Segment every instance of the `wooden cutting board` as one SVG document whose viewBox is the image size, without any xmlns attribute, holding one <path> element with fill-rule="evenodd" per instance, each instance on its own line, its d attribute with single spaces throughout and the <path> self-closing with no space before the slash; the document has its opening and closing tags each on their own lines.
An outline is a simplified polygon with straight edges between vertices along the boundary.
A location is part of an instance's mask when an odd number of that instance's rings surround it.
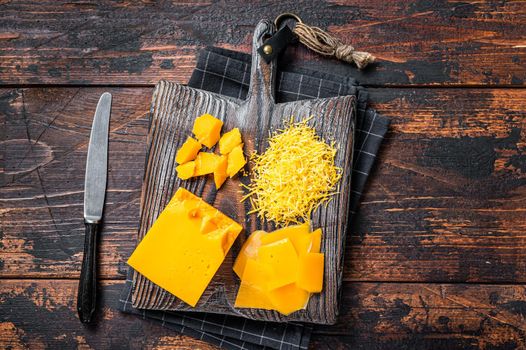
<svg viewBox="0 0 526 350">
<path fill-rule="evenodd" d="M 342 275 L 345 238 L 348 227 L 355 106 L 355 96 L 350 96 L 310 100 L 276 104 L 274 100 L 274 81 L 276 74 L 276 62 L 265 63 L 256 51 L 266 37 L 274 33 L 274 25 L 269 21 L 262 21 L 257 25 L 254 36 L 250 89 L 246 101 L 241 101 L 162 80 L 156 87 L 153 95 L 147 159 L 141 202 L 141 218 L 138 241 L 144 236 L 177 189 L 181 186 L 189 190 L 244 226 L 245 230 L 241 233 L 218 272 L 194 309 L 138 273 L 134 272 L 133 307 L 146 309 L 195 311 L 230 314 L 259 320 L 280 321 L 303 321 L 322 324 L 332 324 L 336 322 Z M 320 207 L 312 217 L 312 228 L 321 227 L 323 231 L 322 250 L 325 254 L 324 288 L 322 293 L 312 295 L 306 309 L 284 316 L 276 312 L 256 309 L 238 309 L 233 306 L 240 281 L 232 270 L 233 263 L 243 243 L 250 233 L 259 229 L 271 231 L 274 227 L 247 213 L 251 209 L 249 201 L 241 202 L 242 194 L 239 182 L 249 183 L 249 175 L 227 180 L 220 190 L 216 191 L 212 177 L 201 177 L 184 181 L 177 178 L 175 168 L 175 153 L 190 134 L 195 118 L 205 113 L 209 113 L 223 120 L 225 131 L 237 127 L 241 130 L 247 155 L 254 151 L 263 152 L 267 146 L 269 132 L 283 126 L 283 122 L 293 116 L 298 120 L 312 116 L 311 124 L 324 139 L 334 140 L 340 145 L 334 162 L 344 170 L 339 192 L 327 206 Z"/>
</svg>

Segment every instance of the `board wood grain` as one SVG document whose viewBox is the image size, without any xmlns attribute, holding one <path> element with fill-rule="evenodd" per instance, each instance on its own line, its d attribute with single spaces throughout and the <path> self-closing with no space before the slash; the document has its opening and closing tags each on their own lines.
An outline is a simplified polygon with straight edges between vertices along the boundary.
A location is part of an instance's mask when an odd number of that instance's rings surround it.
<svg viewBox="0 0 526 350">
<path fill-rule="evenodd" d="M 195 307 L 191 307 L 136 272 L 132 297 L 134 307 L 145 309 L 200 311 L 231 314 L 259 320 L 282 321 L 303 321 L 327 324 L 335 323 L 338 312 L 338 299 L 343 271 L 343 252 L 348 225 L 352 154 L 354 134 L 355 95 L 275 104 L 274 95 L 276 67 L 274 62 L 266 64 L 256 51 L 263 42 L 264 37 L 274 32 L 274 25 L 269 21 L 262 21 L 256 26 L 253 42 L 253 60 L 249 93 L 246 101 L 236 101 L 219 95 L 177 84 L 161 81 L 153 92 L 151 125 L 148 140 L 148 152 L 141 204 L 141 219 L 138 239 L 142 239 L 178 188 L 184 187 L 242 225 L 245 233 L 237 240 L 230 256 L 220 267 L 222 271 L 213 279 Z M 339 149 L 335 157 L 335 165 L 344 170 L 339 185 L 339 193 L 330 202 L 313 213 L 311 223 L 313 229 L 322 227 L 322 250 L 325 254 L 324 288 L 322 293 L 312 295 L 306 308 L 287 316 L 281 315 L 275 311 L 233 308 L 240 282 L 233 272 L 233 261 L 246 237 L 256 230 L 271 231 L 276 226 L 248 213 L 251 209 L 249 201 L 241 202 L 243 195 L 240 183 L 248 184 L 249 176 L 240 176 L 234 180 L 230 180 L 217 192 L 210 177 L 202 177 L 188 181 L 178 180 L 175 168 L 175 154 L 191 132 L 195 118 L 207 112 L 223 120 L 223 132 L 238 126 L 243 137 L 245 152 L 248 155 L 255 151 L 261 154 L 266 148 L 269 133 L 283 127 L 283 122 L 293 117 L 296 121 L 314 116 L 311 123 L 321 138 L 328 140 L 333 139 L 338 143 Z"/>
</svg>

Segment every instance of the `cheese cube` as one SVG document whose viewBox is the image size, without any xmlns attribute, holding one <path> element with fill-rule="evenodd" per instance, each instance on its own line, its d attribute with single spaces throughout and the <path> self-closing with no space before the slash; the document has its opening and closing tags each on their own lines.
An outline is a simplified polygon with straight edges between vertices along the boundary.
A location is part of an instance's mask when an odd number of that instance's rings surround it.
<svg viewBox="0 0 526 350">
<path fill-rule="evenodd" d="M 194 176 L 199 176 L 213 173 L 216 168 L 220 158 L 219 156 L 213 153 L 205 152 L 199 152 L 195 160 L 195 171 Z"/>
<path fill-rule="evenodd" d="M 229 153 L 233 150 L 233 148 L 241 144 L 242 143 L 241 134 L 238 128 L 235 128 L 230 131 L 222 135 L 219 141 L 219 150 L 222 155 L 225 155 Z"/>
<path fill-rule="evenodd" d="M 223 155 L 222 155 L 218 161 L 216 165 L 216 167 L 213 172 L 214 178 L 214 182 L 217 190 L 219 189 L 226 180 L 228 176 L 226 171 L 227 169 L 228 160 L 227 156 Z"/>
<path fill-rule="evenodd" d="M 220 138 L 220 133 L 223 123 L 222 121 L 209 114 L 204 114 L 199 117 L 195 120 L 192 132 L 196 137 L 200 143 L 204 144 L 206 147 L 211 148 L 217 143 Z"/>
<path fill-rule="evenodd" d="M 299 262 L 298 277 L 296 282 L 296 286 L 305 290 L 312 293 L 316 293 L 321 292 L 323 285 L 324 263 L 324 254 L 320 253 L 308 253 L 299 257 Z"/>
<path fill-rule="evenodd" d="M 223 261 L 226 254 L 242 229 L 240 225 L 184 188 L 179 188 L 176 193 L 154 223 L 128 260 L 128 264 L 145 277 L 190 305 L 195 306 Z"/>
<path fill-rule="evenodd" d="M 198 141 L 191 137 L 188 137 L 187 139 L 178 151 L 177 151 L 175 159 L 177 163 L 182 164 L 194 160 L 200 150 L 202 146 Z"/>
<path fill-rule="evenodd" d="M 231 178 L 239 172 L 247 162 L 244 156 L 243 151 L 243 144 L 242 144 L 235 147 L 234 148 L 228 155 L 228 160 L 227 173 L 230 178 Z"/>
<path fill-rule="evenodd" d="M 191 161 L 184 164 L 182 164 L 176 167 L 176 169 L 178 177 L 184 180 L 188 179 L 193 176 L 194 176 L 195 168 L 195 161 Z"/>
</svg>

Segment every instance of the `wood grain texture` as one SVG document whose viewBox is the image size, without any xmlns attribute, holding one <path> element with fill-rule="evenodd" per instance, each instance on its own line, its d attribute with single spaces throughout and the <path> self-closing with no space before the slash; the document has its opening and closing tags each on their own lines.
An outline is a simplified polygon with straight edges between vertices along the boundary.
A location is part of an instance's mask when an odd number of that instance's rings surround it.
<svg viewBox="0 0 526 350">
<path fill-rule="evenodd" d="M 141 219 L 138 239 L 142 239 L 178 188 L 184 187 L 242 225 L 246 231 L 236 242 L 229 257 L 221 266 L 220 271 L 206 289 L 195 307 L 191 307 L 138 273 L 134 273 L 134 285 L 132 297 L 134 307 L 144 309 L 202 311 L 237 315 L 259 320 L 282 321 L 303 321 L 325 324 L 335 323 L 338 312 L 338 299 L 343 273 L 343 252 L 348 225 L 353 138 L 354 134 L 354 113 L 355 96 L 350 96 L 275 104 L 274 98 L 274 81 L 277 69 L 274 63 L 266 64 L 256 52 L 257 48 L 262 45 L 264 36 L 274 33 L 274 25 L 267 21 L 261 21 L 256 28 L 253 41 L 253 60 L 250 78 L 250 90 L 246 101 L 234 101 L 225 97 L 173 83 L 161 81 L 153 92 L 151 128 L 148 137 L 148 152 L 141 204 Z M 314 116 L 312 124 L 321 138 L 337 140 L 340 148 L 335 157 L 335 165 L 344 170 L 339 185 L 340 194 L 335 195 L 332 201 L 317 210 L 311 218 L 312 228 L 323 228 L 322 249 L 325 255 L 324 289 L 321 293 L 312 295 L 306 308 L 285 317 L 274 311 L 250 309 L 238 309 L 233 307 L 239 287 L 239 280 L 233 272 L 233 261 L 246 237 L 256 230 L 272 231 L 275 226 L 260 219 L 255 214 L 249 215 L 251 207 L 248 201 L 242 203 L 243 193 L 239 184 L 249 184 L 249 176 L 239 176 L 217 191 L 210 177 L 202 177 L 185 182 L 177 178 L 175 159 L 176 152 L 190 135 L 195 118 L 208 112 L 224 121 L 223 132 L 238 127 L 243 135 L 244 151 L 248 155 L 255 151 L 260 154 L 266 150 L 268 133 L 283 127 L 283 122 L 292 116 L 297 120 Z M 250 174 L 250 164 L 246 170 Z"/>
<path fill-rule="evenodd" d="M 526 226 L 525 131 L 526 91 L 519 89 L 435 89 L 370 89 L 374 107 L 392 120 L 392 126 L 380 155 L 380 161 L 374 172 L 347 242 L 344 281 L 379 281 L 526 283 Z M 31 88 L 0 90 L 1 122 L 5 127 L 0 146 L 4 155 L 0 186 L 0 276 L 4 278 L 21 276 L 39 278 L 65 277 L 78 279 L 83 241 L 82 204 L 83 178 L 91 118 L 99 96 L 106 88 Z M 149 106 L 153 89 L 112 88 L 114 103 L 111 123 L 108 188 L 104 227 L 101 233 L 100 274 L 101 278 L 124 278 L 127 259 L 132 252 L 139 223 L 140 190 L 144 171 Z"/>
<path fill-rule="evenodd" d="M 127 2 L 115 3 L 110 1 L 88 2 L 47 1 L 29 2 L 19 1 L 0 1 L 0 84 L 155 84 L 160 78 L 185 83 L 194 67 L 196 50 L 207 45 L 215 45 L 250 52 L 250 39 L 254 25 L 262 18 L 273 18 L 283 12 L 294 12 L 301 16 L 306 23 L 324 28 L 359 49 L 375 54 L 380 60 L 377 66 L 362 72 L 332 60 L 324 60 L 325 68 L 339 73 L 357 76 L 361 82 L 376 85 L 437 85 L 473 84 L 478 85 L 524 85 L 526 81 L 526 13 L 523 1 L 481 2 L 448 1 L 444 0 L 410 2 L 399 0 L 386 2 L 381 0 L 338 1 L 299 1 L 245 2 L 241 7 L 238 1 L 160 2 Z M 292 54 L 311 61 L 313 66 L 319 66 L 320 57 L 302 49 Z"/>
<path fill-rule="evenodd" d="M 392 283 L 344 283 L 340 322 L 333 326 L 316 326 L 312 338 L 311 349 L 451 349 L 517 349 L 526 347 L 526 291 L 524 286 L 510 285 L 471 285 Z M 77 318 L 75 307 L 77 282 L 73 280 L 5 280 L 0 285 L 0 347 L 26 348 L 58 348 L 65 349 L 81 347 L 100 349 L 128 348 L 135 349 L 215 349 L 215 347 L 188 337 L 174 335 L 170 330 L 133 316 L 120 313 L 116 309 L 122 281 L 105 281 L 101 283 L 101 306 L 97 315 L 98 325 L 96 329 L 83 327 Z"/>
</svg>

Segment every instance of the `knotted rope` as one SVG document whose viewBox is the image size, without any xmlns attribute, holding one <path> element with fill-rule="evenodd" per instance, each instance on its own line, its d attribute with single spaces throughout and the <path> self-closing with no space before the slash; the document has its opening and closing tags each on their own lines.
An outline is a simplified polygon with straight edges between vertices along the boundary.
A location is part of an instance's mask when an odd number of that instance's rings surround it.
<svg viewBox="0 0 526 350">
<path fill-rule="evenodd" d="M 345 44 L 341 41 L 318 27 L 310 26 L 298 21 L 292 31 L 298 36 L 300 42 L 312 50 L 320 54 L 327 56 L 333 56 L 341 60 L 351 63 L 355 63 L 359 69 L 365 68 L 369 64 L 375 61 L 375 57 L 368 52 L 356 51 L 353 46 Z"/>
</svg>

